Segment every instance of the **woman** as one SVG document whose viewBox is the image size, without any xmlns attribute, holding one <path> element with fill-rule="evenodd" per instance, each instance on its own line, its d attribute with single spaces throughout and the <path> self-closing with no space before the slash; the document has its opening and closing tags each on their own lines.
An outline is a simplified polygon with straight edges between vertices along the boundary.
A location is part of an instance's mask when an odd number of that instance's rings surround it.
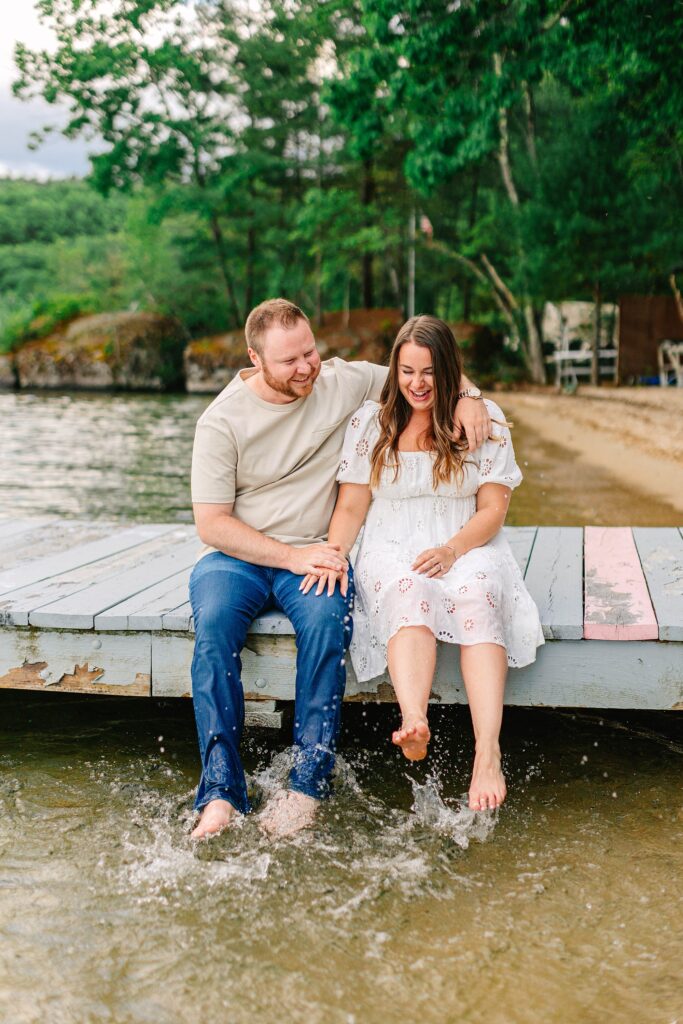
<svg viewBox="0 0 683 1024">
<path fill-rule="evenodd" d="M 391 737 L 410 761 L 425 758 L 430 737 L 427 712 L 436 660 L 436 639 L 460 645 L 461 668 L 472 717 L 475 740 L 475 758 L 468 798 L 471 810 L 499 807 L 507 794 L 498 745 L 507 665 L 520 667 L 533 661 L 543 639 L 538 613 L 502 532 L 511 491 L 523 478 L 515 462 L 508 426 L 498 405 L 487 401 L 495 434 L 471 455 L 450 431 L 461 380 L 461 358 L 448 324 L 432 316 L 417 316 L 402 326 L 392 349 L 389 374 L 379 404 L 367 401 L 349 421 L 338 477 L 340 489 L 328 536 L 347 556 L 367 515 L 367 520 L 355 567 L 356 595 L 351 659 L 358 681 L 373 679 L 387 667 L 402 711 L 402 725 Z M 301 589 L 334 590 L 337 575 L 330 573 L 315 580 L 307 576 Z"/>
</svg>

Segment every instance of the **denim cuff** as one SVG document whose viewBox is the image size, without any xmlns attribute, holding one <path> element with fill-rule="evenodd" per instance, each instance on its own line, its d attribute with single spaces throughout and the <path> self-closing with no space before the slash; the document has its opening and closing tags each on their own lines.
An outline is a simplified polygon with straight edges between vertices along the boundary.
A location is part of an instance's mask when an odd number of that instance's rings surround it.
<svg viewBox="0 0 683 1024">
<path fill-rule="evenodd" d="M 222 799 L 227 801 L 240 813 L 244 815 L 248 814 L 252 809 L 247 796 L 235 793 L 235 791 L 223 786 L 214 786 L 202 794 L 201 799 L 197 796 L 194 807 L 194 811 L 200 811 L 211 801 L 215 799 Z"/>
<path fill-rule="evenodd" d="M 295 762 L 290 773 L 290 789 L 318 800 L 324 800 L 331 795 L 332 789 L 329 778 L 333 770 L 335 762 L 335 755 L 331 750 L 319 747 L 299 748 L 295 756 Z"/>
</svg>

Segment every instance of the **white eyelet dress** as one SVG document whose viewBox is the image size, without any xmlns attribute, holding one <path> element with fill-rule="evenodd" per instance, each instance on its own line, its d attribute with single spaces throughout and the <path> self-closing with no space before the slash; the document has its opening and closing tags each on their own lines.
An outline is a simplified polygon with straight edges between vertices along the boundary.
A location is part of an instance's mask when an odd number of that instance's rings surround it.
<svg viewBox="0 0 683 1024">
<path fill-rule="evenodd" d="M 380 484 L 373 494 L 354 568 L 356 590 L 353 637 L 350 652 L 357 680 L 366 681 L 383 673 L 387 663 L 387 645 L 391 637 L 404 626 L 427 626 L 438 640 L 463 645 L 493 643 L 506 647 L 508 665 L 518 668 L 535 661 L 536 650 L 544 641 L 537 608 L 525 587 L 519 567 L 502 532 L 485 545 L 473 549 L 458 559 L 444 577 L 432 580 L 410 569 L 417 555 L 427 548 L 441 545 L 457 533 L 476 513 L 476 494 L 479 486 L 491 481 L 515 488 L 523 478 L 516 464 L 509 429 L 494 422 L 492 432 L 497 440 L 485 442 L 475 453 L 466 455 L 463 479 L 433 488 L 431 453 L 421 452 L 399 452 L 400 472 L 395 482 L 393 468 L 384 469 Z M 368 401 L 354 414 L 347 429 L 337 480 L 341 483 L 370 483 L 370 458 L 379 435 L 377 403 Z M 504 415 L 495 403 L 485 400 L 492 420 L 505 421 Z"/>
</svg>

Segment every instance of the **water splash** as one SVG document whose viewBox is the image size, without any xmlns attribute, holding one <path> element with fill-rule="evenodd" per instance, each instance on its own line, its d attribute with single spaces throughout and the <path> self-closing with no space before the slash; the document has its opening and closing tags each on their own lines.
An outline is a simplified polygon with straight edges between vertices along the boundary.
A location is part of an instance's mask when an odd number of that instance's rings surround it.
<svg viewBox="0 0 683 1024">
<path fill-rule="evenodd" d="M 442 789 L 440 781 L 435 776 L 429 776 L 423 785 L 408 776 L 413 792 L 413 802 L 412 809 L 418 822 L 427 828 L 449 838 L 462 849 L 467 849 L 472 840 L 483 842 L 489 839 L 493 833 L 498 819 L 498 810 L 474 811 L 467 806 L 467 796 L 463 795 L 454 807 L 448 806 L 441 795 Z"/>
</svg>

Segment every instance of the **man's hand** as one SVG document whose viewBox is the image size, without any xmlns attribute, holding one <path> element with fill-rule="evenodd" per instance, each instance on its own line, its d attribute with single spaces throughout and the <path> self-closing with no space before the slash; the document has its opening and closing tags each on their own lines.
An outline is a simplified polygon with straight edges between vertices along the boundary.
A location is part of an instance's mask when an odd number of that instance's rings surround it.
<svg viewBox="0 0 683 1024">
<path fill-rule="evenodd" d="M 334 592 L 337 581 L 339 579 L 341 596 L 346 597 L 348 592 L 348 569 L 338 572 L 332 570 L 315 573 L 310 573 L 306 575 L 299 588 L 306 595 L 312 588 L 317 583 L 315 594 L 319 596 L 327 589 L 327 595 L 331 597 Z"/>
<path fill-rule="evenodd" d="M 455 406 L 454 429 L 455 434 L 466 435 L 470 452 L 475 451 L 491 434 L 491 422 L 485 402 L 479 398 L 460 398 Z"/>
<path fill-rule="evenodd" d="M 318 576 L 321 571 L 331 570 L 335 573 L 340 573 L 348 569 L 348 562 L 341 553 L 340 545 L 325 543 L 318 543 L 302 547 L 292 547 L 286 568 L 295 575 L 305 576 L 312 574 Z"/>
</svg>

